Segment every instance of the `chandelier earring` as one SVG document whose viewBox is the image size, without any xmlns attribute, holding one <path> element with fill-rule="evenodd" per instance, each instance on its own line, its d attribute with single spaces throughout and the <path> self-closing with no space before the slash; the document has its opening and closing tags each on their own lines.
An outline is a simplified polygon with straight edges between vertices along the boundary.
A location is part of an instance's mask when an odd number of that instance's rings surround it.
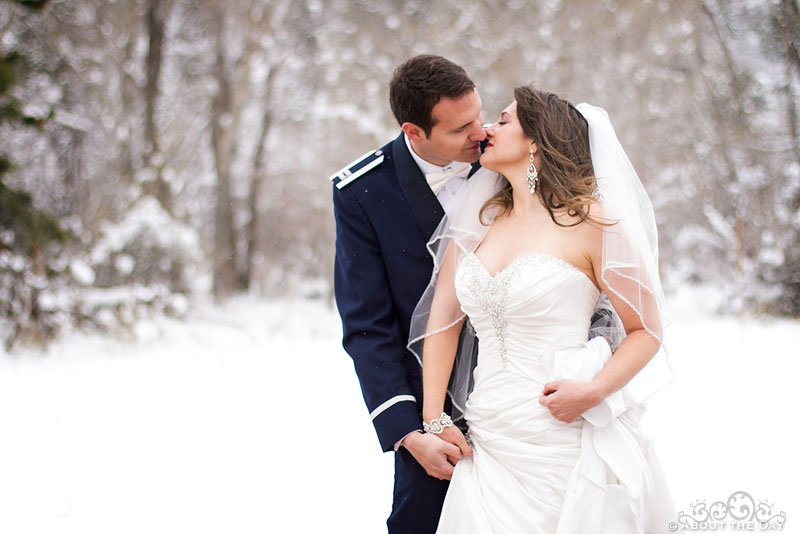
<svg viewBox="0 0 800 534">
<path fill-rule="evenodd" d="M 535 194 L 536 187 L 538 180 L 538 172 L 534 164 L 534 151 L 531 147 L 529 162 L 530 160 L 530 165 L 527 170 L 526 174 L 529 190 L 532 195 Z"/>
</svg>

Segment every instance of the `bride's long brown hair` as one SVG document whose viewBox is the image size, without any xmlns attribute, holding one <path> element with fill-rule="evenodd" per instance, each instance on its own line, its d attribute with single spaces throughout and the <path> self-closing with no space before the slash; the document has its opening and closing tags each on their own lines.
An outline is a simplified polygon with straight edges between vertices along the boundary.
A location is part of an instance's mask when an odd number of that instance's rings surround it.
<svg viewBox="0 0 800 534">
<path fill-rule="evenodd" d="M 524 134 L 536 143 L 541 162 L 538 171 L 537 192 L 555 224 L 564 227 L 575 226 L 587 220 L 603 224 L 600 220 L 589 215 L 590 204 L 595 200 L 594 195 L 597 186 L 591 159 L 587 122 L 574 106 L 554 94 L 537 90 L 531 85 L 515 88 L 514 95 L 517 105 L 517 115 Z M 480 212 L 481 221 L 485 211 L 492 207 L 499 207 L 501 215 L 513 209 L 512 186 L 506 181 L 505 186 L 484 204 Z M 571 217 L 578 217 L 577 221 L 571 224 L 563 224 L 556 220 L 555 212 L 564 210 Z"/>
</svg>

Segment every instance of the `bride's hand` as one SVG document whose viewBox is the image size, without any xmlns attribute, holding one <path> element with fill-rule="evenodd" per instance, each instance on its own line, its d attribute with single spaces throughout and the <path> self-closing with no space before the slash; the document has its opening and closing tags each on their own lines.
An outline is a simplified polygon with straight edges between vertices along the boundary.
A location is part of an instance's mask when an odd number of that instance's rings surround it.
<svg viewBox="0 0 800 534">
<path fill-rule="evenodd" d="M 422 432 L 413 432 L 403 439 L 402 444 L 425 470 L 428 475 L 441 480 L 450 480 L 455 465 L 462 455 L 457 447 L 440 439 L 436 435 Z"/>
<path fill-rule="evenodd" d="M 552 415 L 561 422 L 571 423 L 578 419 L 583 413 L 601 402 L 603 398 L 599 391 L 590 383 L 582 384 L 566 381 L 557 381 L 546 383 L 539 401 L 541 404 L 548 408 Z"/>
<path fill-rule="evenodd" d="M 437 434 L 438 437 L 458 447 L 462 455 L 467 456 L 472 456 L 472 450 L 467 443 L 463 433 L 457 426 L 450 426 L 445 428 L 441 434 Z"/>
</svg>

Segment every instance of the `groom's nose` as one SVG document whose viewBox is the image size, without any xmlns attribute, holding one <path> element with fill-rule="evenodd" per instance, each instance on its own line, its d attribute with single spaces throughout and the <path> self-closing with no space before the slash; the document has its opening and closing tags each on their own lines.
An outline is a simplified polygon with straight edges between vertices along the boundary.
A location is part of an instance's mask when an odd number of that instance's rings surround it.
<svg viewBox="0 0 800 534">
<path fill-rule="evenodd" d="M 480 121 L 475 121 L 472 127 L 473 130 L 470 135 L 470 139 L 476 141 L 483 141 L 486 137 L 486 133 Z"/>
</svg>

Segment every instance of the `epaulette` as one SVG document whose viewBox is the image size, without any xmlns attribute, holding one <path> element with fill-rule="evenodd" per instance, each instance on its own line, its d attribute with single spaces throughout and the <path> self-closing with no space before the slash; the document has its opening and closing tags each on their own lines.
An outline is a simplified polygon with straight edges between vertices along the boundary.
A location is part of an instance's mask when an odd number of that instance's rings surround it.
<svg viewBox="0 0 800 534">
<path fill-rule="evenodd" d="M 340 189 L 351 183 L 364 174 L 381 164 L 384 160 L 384 156 L 382 150 L 374 150 L 368 152 L 359 158 L 350 163 L 330 177 L 330 180 L 334 182 L 337 188 Z M 338 179 L 338 182 L 334 181 Z"/>
</svg>

